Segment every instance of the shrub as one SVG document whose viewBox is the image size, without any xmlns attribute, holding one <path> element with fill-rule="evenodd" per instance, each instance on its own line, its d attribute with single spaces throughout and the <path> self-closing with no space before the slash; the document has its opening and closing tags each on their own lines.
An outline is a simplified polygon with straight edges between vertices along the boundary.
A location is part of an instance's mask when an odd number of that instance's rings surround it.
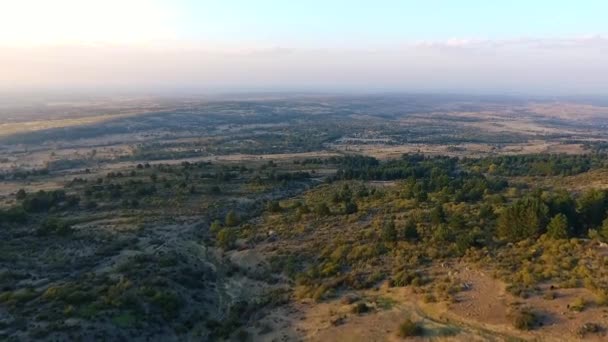
<svg viewBox="0 0 608 342">
<path fill-rule="evenodd" d="M 320 216 L 329 216 L 331 213 L 329 208 L 324 202 L 317 204 L 315 207 L 315 213 Z"/>
<path fill-rule="evenodd" d="M 416 223 L 412 220 L 410 218 L 405 224 L 403 231 L 403 235 L 406 240 L 416 241 L 419 239 L 419 235 L 416 227 Z"/>
<path fill-rule="evenodd" d="M 538 319 L 537 315 L 530 310 L 531 309 L 523 308 L 518 310 L 517 310 L 511 314 L 512 322 L 513 326 L 520 330 L 530 330 L 534 328 L 538 323 Z"/>
<path fill-rule="evenodd" d="M 580 297 L 576 299 L 575 300 L 575 301 L 571 304 L 568 306 L 570 310 L 577 312 L 583 312 L 587 304 L 587 302 L 584 298 Z"/>
<path fill-rule="evenodd" d="M 310 209 L 306 205 L 302 205 L 297 208 L 297 215 L 301 216 L 306 214 L 310 213 Z"/>
<path fill-rule="evenodd" d="M 557 294 L 555 292 L 551 291 L 547 292 L 542 297 L 547 300 L 552 300 L 556 298 L 557 296 Z"/>
<path fill-rule="evenodd" d="M 176 294 L 172 292 L 166 291 L 158 291 L 152 298 L 152 303 L 153 303 L 162 310 L 162 314 L 165 319 L 170 319 L 174 318 L 178 315 L 181 304 L 181 298 Z"/>
<path fill-rule="evenodd" d="M 346 304 L 352 304 L 358 300 L 359 298 L 358 296 L 350 294 L 345 296 L 341 299 L 341 303 Z"/>
<path fill-rule="evenodd" d="M 414 322 L 410 319 L 406 319 L 405 321 L 401 323 L 399 327 L 398 336 L 405 338 L 409 337 L 420 336 L 424 333 L 422 328 L 418 323 Z"/>
<path fill-rule="evenodd" d="M 236 236 L 233 230 L 229 228 L 223 228 L 218 232 L 216 236 L 217 240 L 219 246 L 225 249 L 231 248 L 234 244 L 236 241 Z"/>
<path fill-rule="evenodd" d="M 366 304 L 362 302 L 360 302 L 358 303 L 352 307 L 351 311 L 356 314 L 360 314 L 369 312 L 370 311 L 370 307 Z"/>
<path fill-rule="evenodd" d="M 274 200 L 272 201 L 270 201 L 267 206 L 267 210 L 274 213 L 277 213 L 282 211 L 282 209 L 278 201 Z"/>
<path fill-rule="evenodd" d="M 249 340 L 250 333 L 245 330 L 239 330 L 236 336 L 238 341 L 244 342 Z"/>
<path fill-rule="evenodd" d="M 605 292 L 607 291 L 600 291 L 597 294 L 596 304 L 599 306 L 604 306 L 608 305 L 608 293 Z"/>
<path fill-rule="evenodd" d="M 65 295 L 64 299 L 67 303 L 75 305 L 79 305 L 93 300 L 94 299 L 94 295 L 88 292 L 86 292 L 81 290 L 77 290 Z"/>
<path fill-rule="evenodd" d="M 212 234 L 216 234 L 221 230 L 222 226 L 220 220 L 216 220 L 214 221 L 213 221 L 210 227 L 210 231 Z"/>
<path fill-rule="evenodd" d="M 27 194 L 25 190 L 20 188 L 16 194 L 16 199 L 18 200 L 22 200 L 26 198 Z"/>
<path fill-rule="evenodd" d="M 392 277 L 390 281 L 390 285 L 396 287 L 404 287 L 410 285 L 414 285 L 418 286 L 422 283 L 421 279 L 418 274 L 414 273 L 415 272 L 400 271 Z"/>
<path fill-rule="evenodd" d="M 599 230 L 599 234 L 603 240 L 608 240 L 608 218 L 606 218 L 603 222 L 601 227 Z"/>
<path fill-rule="evenodd" d="M 26 222 L 27 218 L 27 214 L 22 207 L 14 207 L 4 210 L 0 209 L 0 223 L 6 222 L 9 223 L 22 223 Z"/>
<path fill-rule="evenodd" d="M 432 293 L 426 293 L 423 297 L 423 301 L 426 303 L 435 303 L 437 301 L 435 297 Z"/>
<path fill-rule="evenodd" d="M 133 326 L 136 322 L 136 317 L 127 311 L 126 313 L 122 313 L 112 318 L 112 323 L 121 328 L 128 328 Z"/>
<path fill-rule="evenodd" d="M 239 219 L 237 215 L 234 211 L 233 212 L 232 210 L 228 212 L 225 218 L 225 225 L 229 227 L 231 227 L 235 226 L 239 224 Z"/>
<path fill-rule="evenodd" d="M 312 294 L 312 298 L 315 302 L 319 302 L 323 300 L 327 296 L 330 289 L 326 286 L 325 285 L 321 285 L 317 287 Z"/>
<path fill-rule="evenodd" d="M 596 323 L 585 323 L 577 330 L 577 334 L 580 338 L 584 338 L 586 335 L 591 333 L 594 334 L 600 333 L 603 329 L 602 326 Z"/>
<path fill-rule="evenodd" d="M 397 240 L 397 231 L 393 220 L 389 220 L 383 223 L 381 235 L 383 240 L 387 242 L 393 242 Z"/>
<path fill-rule="evenodd" d="M 345 214 L 352 214 L 357 212 L 358 210 L 357 204 L 352 201 L 347 201 L 344 206 L 344 210 Z"/>
<path fill-rule="evenodd" d="M 40 235 L 48 235 L 53 234 L 62 235 L 67 235 L 73 231 L 70 225 L 64 221 L 62 221 L 56 218 L 48 218 L 41 226 L 36 232 Z"/>
</svg>

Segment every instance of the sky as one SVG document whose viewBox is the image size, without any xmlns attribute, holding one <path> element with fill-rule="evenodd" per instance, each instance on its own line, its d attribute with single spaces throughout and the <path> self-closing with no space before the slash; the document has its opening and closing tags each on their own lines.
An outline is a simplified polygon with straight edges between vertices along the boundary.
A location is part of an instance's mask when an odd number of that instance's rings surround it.
<svg viewBox="0 0 608 342">
<path fill-rule="evenodd" d="M 254 91 L 372 92 L 385 91 L 424 92 L 556 94 L 608 94 L 608 0 L 505 1 L 457 0 L 306 0 L 52 0 L 0 0 L 0 91 L 48 90 L 61 91 L 207 92 Z"/>
</svg>

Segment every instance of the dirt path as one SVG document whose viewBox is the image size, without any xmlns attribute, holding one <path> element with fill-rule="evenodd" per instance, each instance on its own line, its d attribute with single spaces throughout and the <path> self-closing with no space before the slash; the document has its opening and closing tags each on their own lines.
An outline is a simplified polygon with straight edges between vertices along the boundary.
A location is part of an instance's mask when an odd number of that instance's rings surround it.
<svg viewBox="0 0 608 342">
<path fill-rule="evenodd" d="M 516 341 L 526 337 L 521 334 L 495 330 L 483 324 L 474 324 L 470 322 L 456 319 L 444 310 L 440 310 L 432 306 L 421 305 L 420 299 L 407 288 L 398 289 L 383 289 L 379 291 L 368 291 L 355 293 L 372 308 L 372 312 L 359 315 L 351 312 L 352 304 L 345 304 L 339 299 L 321 303 L 297 303 L 293 305 L 294 310 L 285 318 L 286 312 L 282 312 L 279 319 L 275 316 L 265 323 L 272 326 L 272 322 L 280 322 L 271 333 L 259 336 L 254 335 L 256 340 L 265 341 L 296 340 L 309 341 L 398 341 L 402 340 L 397 334 L 399 326 L 405 319 L 409 318 L 422 324 L 425 336 L 411 339 L 413 341 Z"/>
<path fill-rule="evenodd" d="M 575 332 L 579 326 L 592 318 L 601 319 L 602 314 L 591 308 L 582 314 L 568 316 L 569 321 L 552 324 L 547 320 L 545 325 L 531 331 L 520 331 L 513 327 L 508 315 L 513 303 L 525 301 L 512 296 L 505 289 L 505 284 L 495 279 L 486 271 L 473 268 L 463 264 L 455 264 L 448 267 L 450 274 L 467 285 L 467 289 L 457 294 L 457 300 L 453 303 L 424 303 L 422 293 L 417 293 L 411 287 L 401 288 L 390 288 L 384 285 L 378 290 L 356 291 L 341 294 L 335 299 L 319 303 L 305 301 L 291 304 L 290 308 L 273 314 L 265 324 L 272 327 L 272 332 L 262 335 L 257 335 L 252 331 L 255 340 L 266 341 L 296 340 L 309 341 L 395 341 L 402 340 L 397 335 L 400 323 L 409 318 L 420 323 L 424 330 L 424 336 L 410 340 L 417 341 L 573 341 L 581 340 Z M 353 304 L 347 304 L 342 300 L 346 295 L 358 297 L 372 309 L 369 313 L 357 314 L 352 312 Z M 554 306 L 564 304 L 556 301 L 548 301 L 535 297 L 528 303 L 541 312 L 547 311 Z M 605 336 L 589 335 L 583 340 L 598 341 L 604 340 Z"/>
</svg>

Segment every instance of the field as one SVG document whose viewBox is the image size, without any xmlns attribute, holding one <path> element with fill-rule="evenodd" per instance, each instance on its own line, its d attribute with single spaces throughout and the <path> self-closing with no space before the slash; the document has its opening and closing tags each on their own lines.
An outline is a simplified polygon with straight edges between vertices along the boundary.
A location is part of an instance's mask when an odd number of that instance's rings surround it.
<svg viewBox="0 0 608 342">
<path fill-rule="evenodd" d="M 607 181 L 608 109 L 599 99 L 539 99 L 396 94 L 368 96 L 255 96 L 240 98 L 38 100 L 39 104 L 5 103 L 0 108 L 0 338 L 8 340 L 118 340 L 363 341 L 380 340 L 495 341 L 540 340 L 544 341 L 605 340 L 608 327 L 608 185 Z"/>
</svg>

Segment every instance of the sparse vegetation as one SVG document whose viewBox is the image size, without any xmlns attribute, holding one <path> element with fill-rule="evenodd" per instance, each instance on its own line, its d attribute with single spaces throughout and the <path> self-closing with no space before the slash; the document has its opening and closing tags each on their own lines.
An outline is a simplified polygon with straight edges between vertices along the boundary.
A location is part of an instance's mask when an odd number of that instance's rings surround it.
<svg viewBox="0 0 608 342">
<path fill-rule="evenodd" d="M 511 317 L 512 321 L 514 327 L 521 330 L 531 330 L 535 328 L 538 324 L 538 316 L 528 308 L 520 308 L 511 313 Z"/>
<path fill-rule="evenodd" d="M 370 311 L 370 307 L 365 303 L 361 302 L 356 304 L 352 307 L 352 312 L 356 314 L 361 314 L 366 313 Z"/>
<path fill-rule="evenodd" d="M 607 168 L 604 145 L 576 136 L 541 136 L 509 130 L 509 120 L 500 120 L 500 134 L 469 127 L 468 122 L 487 124 L 474 109 L 458 112 L 459 104 L 446 105 L 453 120 L 438 120 L 434 114 L 401 113 L 402 102 L 389 98 L 372 99 L 363 112 L 351 100 L 253 101 L 214 103 L 129 117 L 69 128 L 69 134 L 59 129 L 3 136 L 0 141 L 20 152 L 0 151 L 0 179 L 6 189 L 0 193 L 0 261 L 0 301 L 10 320 L 1 324 L 2 336 L 9 339 L 122 340 L 138 334 L 142 339 L 195 340 L 253 340 L 282 327 L 261 323 L 274 307 L 292 301 L 342 305 L 327 321 L 332 326 L 350 324 L 352 319 L 364 321 L 385 311 L 405 310 L 394 293 L 407 293 L 403 300 L 426 308 L 445 304 L 451 311 L 474 287 L 458 271 L 479 269 L 506 284 L 505 302 L 522 302 L 509 316 L 517 330 L 538 329 L 539 337 L 551 328 L 541 327 L 540 309 L 527 304 L 560 305 L 570 318 L 582 320 L 607 304 L 606 242 L 608 238 L 608 192 L 603 185 Z M 526 154 L 532 139 L 544 139 L 553 148 L 577 145 L 591 153 L 573 155 L 550 153 Z M 434 334 L 415 315 L 398 326 L 401 338 Z M 603 333 L 604 319 L 581 325 L 578 336 Z M 37 153 L 44 154 L 44 165 L 26 165 Z M 541 126 L 548 122 L 530 114 L 528 119 Z M 76 139 L 85 148 L 63 149 Z M 381 154 L 379 146 L 390 147 L 393 154 Z M 596 131 L 592 141 L 600 141 L 604 133 Z M 114 134 L 126 140 L 112 144 Z M 580 123 L 571 123 L 569 130 L 574 133 Z M 433 150 L 433 156 L 412 151 Z M 341 298 L 343 293 L 355 294 L 351 299 Z M 95 138 L 110 139 L 101 145 Z"/>
<path fill-rule="evenodd" d="M 398 336 L 402 338 L 413 337 L 422 335 L 423 331 L 422 327 L 417 323 L 409 319 L 407 319 L 404 321 L 399 325 Z"/>
</svg>

